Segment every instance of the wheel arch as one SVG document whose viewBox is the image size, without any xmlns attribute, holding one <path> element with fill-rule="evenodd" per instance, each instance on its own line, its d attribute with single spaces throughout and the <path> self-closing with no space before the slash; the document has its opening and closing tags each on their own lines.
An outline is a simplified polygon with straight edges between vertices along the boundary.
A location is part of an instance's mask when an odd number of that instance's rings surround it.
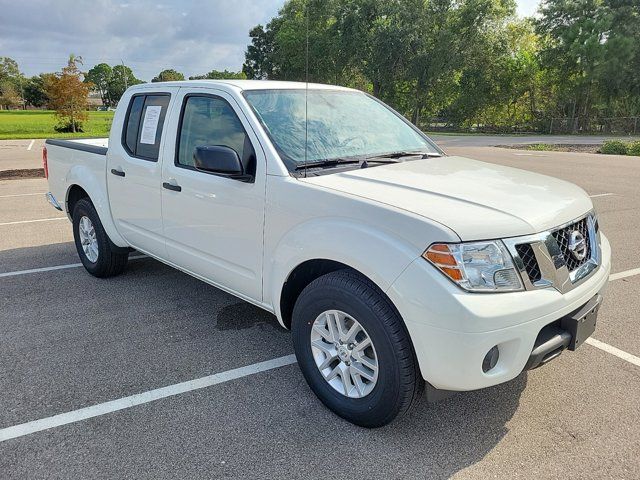
<svg viewBox="0 0 640 480">
<path fill-rule="evenodd" d="M 291 296 L 302 291 L 301 283 L 308 283 L 321 275 L 337 269 L 351 269 L 371 281 L 381 292 L 385 292 L 408 265 L 420 255 L 417 248 L 393 232 L 358 220 L 336 217 L 319 217 L 297 225 L 283 235 L 273 247 L 265 246 L 268 260 L 263 267 L 263 285 L 264 299 L 273 309 L 281 324 L 288 328 L 290 318 Z M 341 232 L 334 242 L 326 240 L 335 232 Z"/>
<path fill-rule="evenodd" d="M 118 232 L 112 217 L 107 191 L 106 182 L 99 180 L 96 173 L 91 169 L 83 165 L 76 165 L 69 172 L 66 178 L 68 186 L 65 198 L 65 208 L 70 219 L 72 220 L 73 208 L 79 199 L 84 198 L 88 198 L 95 208 L 106 232 L 112 242 L 119 247 L 129 247 L 128 243 Z"/>
<path fill-rule="evenodd" d="M 83 198 L 87 198 L 91 201 L 89 194 L 80 185 L 76 184 L 72 184 L 67 191 L 65 202 L 66 208 L 66 212 L 70 219 L 72 219 L 73 211 L 78 201 Z"/>
<path fill-rule="evenodd" d="M 346 264 L 332 260 L 319 258 L 307 260 L 296 266 L 289 274 L 282 287 L 280 296 L 279 307 L 281 322 L 286 328 L 290 329 L 292 313 L 297 299 L 306 286 L 321 276 L 334 271 L 347 269 L 362 275 L 361 273 Z"/>
</svg>

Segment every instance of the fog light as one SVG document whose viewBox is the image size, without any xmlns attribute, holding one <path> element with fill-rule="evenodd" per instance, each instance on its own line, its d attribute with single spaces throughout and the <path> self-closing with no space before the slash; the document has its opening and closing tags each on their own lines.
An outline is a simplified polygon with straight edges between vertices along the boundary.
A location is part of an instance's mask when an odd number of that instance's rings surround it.
<svg viewBox="0 0 640 480">
<path fill-rule="evenodd" d="M 483 361 L 482 365 L 482 369 L 484 373 L 486 373 L 495 367 L 498 361 L 499 357 L 499 350 L 497 346 L 493 346 L 486 355 Z"/>
</svg>

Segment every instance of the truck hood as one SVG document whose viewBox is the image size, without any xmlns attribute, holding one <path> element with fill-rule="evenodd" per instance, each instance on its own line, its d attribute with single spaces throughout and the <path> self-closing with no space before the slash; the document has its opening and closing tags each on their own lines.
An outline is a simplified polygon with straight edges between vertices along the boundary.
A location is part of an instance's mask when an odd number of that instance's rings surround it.
<svg viewBox="0 0 640 480">
<path fill-rule="evenodd" d="M 456 156 L 451 156 L 398 163 L 306 178 L 302 181 L 375 201 L 405 210 L 440 223 L 455 231 L 462 240 L 473 240 L 510 237 L 536 233 L 558 226 L 584 214 L 592 208 L 592 202 L 586 193 L 576 185 L 551 177 L 513 168 L 501 166 Z"/>
</svg>

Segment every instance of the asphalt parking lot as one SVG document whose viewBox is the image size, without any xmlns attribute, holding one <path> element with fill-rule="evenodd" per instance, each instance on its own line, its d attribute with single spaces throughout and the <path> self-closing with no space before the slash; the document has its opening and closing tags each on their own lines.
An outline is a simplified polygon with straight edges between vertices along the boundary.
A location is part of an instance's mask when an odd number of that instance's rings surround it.
<svg viewBox="0 0 640 480">
<path fill-rule="evenodd" d="M 457 137 L 441 138 L 447 152 L 548 174 L 577 183 L 593 197 L 602 229 L 613 246 L 613 273 L 594 337 L 598 342 L 564 354 L 543 368 L 523 374 L 512 382 L 481 391 L 463 393 L 431 406 L 423 401 L 411 414 L 380 430 L 367 430 L 348 424 L 325 409 L 311 392 L 289 355 L 293 352 L 289 333 L 279 327 L 274 316 L 147 257 L 133 259 L 124 275 L 106 280 L 95 279 L 78 266 L 69 222 L 45 202 L 46 180 L 38 179 L 0 181 L 0 478 L 354 478 L 555 478 L 640 479 L 640 264 L 640 158 L 551 152 L 526 152 L 455 141 Z M 0 148 L 0 168 L 37 168 L 40 148 L 26 149 L 30 141 L 15 141 L 11 148 Z M 114 401 L 119 407 L 89 418 L 55 426 L 57 416 Z M 159 399 L 124 408 L 141 397 L 126 398 L 170 386 Z M 55 425 L 35 433 L 13 428 L 44 419 Z M 3 441 L 3 432 L 21 433 Z M 206 377 L 204 389 L 192 381 Z M 257 363 L 264 371 L 251 373 Z"/>
</svg>

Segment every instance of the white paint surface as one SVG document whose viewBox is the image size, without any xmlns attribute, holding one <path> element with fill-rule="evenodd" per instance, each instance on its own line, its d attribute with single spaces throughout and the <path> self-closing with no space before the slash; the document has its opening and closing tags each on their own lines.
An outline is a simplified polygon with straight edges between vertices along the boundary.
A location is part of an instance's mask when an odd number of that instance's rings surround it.
<svg viewBox="0 0 640 480">
<path fill-rule="evenodd" d="M 41 222 L 56 221 L 63 220 L 67 220 L 67 217 L 54 217 L 52 218 L 39 219 L 31 220 L 16 221 L 10 222 L 0 223 L 0 226 L 14 225 L 21 224 L 36 223 Z"/>
</svg>

